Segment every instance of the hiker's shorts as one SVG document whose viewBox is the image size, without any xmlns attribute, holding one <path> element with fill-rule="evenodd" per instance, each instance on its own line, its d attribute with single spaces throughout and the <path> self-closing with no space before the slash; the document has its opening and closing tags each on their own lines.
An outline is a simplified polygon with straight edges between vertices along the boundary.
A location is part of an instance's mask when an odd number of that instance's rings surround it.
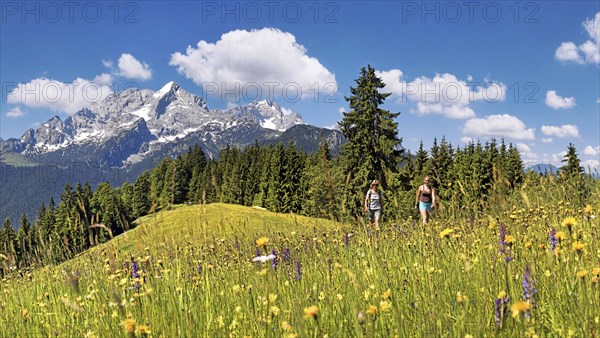
<svg viewBox="0 0 600 338">
<path fill-rule="evenodd" d="M 378 210 L 369 210 L 369 221 L 371 221 L 371 222 L 377 219 L 380 219 L 381 217 L 381 209 L 376 209 Z"/>
</svg>

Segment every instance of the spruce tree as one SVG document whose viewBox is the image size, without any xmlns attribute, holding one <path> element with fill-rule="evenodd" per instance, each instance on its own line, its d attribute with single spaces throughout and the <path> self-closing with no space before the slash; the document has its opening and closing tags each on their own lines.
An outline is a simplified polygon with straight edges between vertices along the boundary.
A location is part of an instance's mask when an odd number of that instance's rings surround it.
<svg viewBox="0 0 600 338">
<path fill-rule="evenodd" d="M 343 113 L 344 118 L 339 124 L 341 130 L 348 142 L 342 146 L 342 155 L 347 178 L 346 183 L 346 203 L 349 213 L 356 215 L 361 208 L 363 195 L 369 185 L 370 180 L 378 179 L 383 189 L 387 187 L 386 174 L 397 172 L 402 153 L 400 145 L 402 140 L 397 137 L 397 123 L 393 120 L 400 115 L 380 108 L 390 93 L 380 93 L 385 86 L 382 80 L 376 76 L 375 69 L 369 65 L 366 69 L 362 67 L 360 77 L 355 80 L 357 86 L 350 89 L 352 96 L 344 98 L 349 102 L 350 111 Z"/>
<path fill-rule="evenodd" d="M 151 205 L 150 196 L 150 174 L 148 171 L 144 171 L 136 180 L 133 187 L 132 206 L 132 219 L 136 219 L 147 214 L 149 210 Z"/>
<path fill-rule="evenodd" d="M 561 166 L 561 171 L 568 177 L 575 177 L 580 175 L 584 170 L 580 163 L 575 146 L 571 143 L 569 143 L 567 153 L 561 162 L 566 163 L 562 168 Z"/>
<path fill-rule="evenodd" d="M 428 159 L 428 154 L 426 150 L 424 150 L 423 143 L 421 140 L 420 143 L 419 148 L 415 155 L 414 163 L 415 171 L 415 176 L 421 180 L 422 180 L 422 176 L 424 176 L 425 167 Z"/>
<path fill-rule="evenodd" d="M 283 203 L 285 191 L 283 186 L 287 156 L 286 158 L 286 151 L 282 143 L 279 143 L 273 150 L 270 160 L 270 176 L 265 177 L 267 185 L 267 191 L 266 206 L 270 211 L 280 212 L 284 209 Z"/>
<path fill-rule="evenodd" d="M 31 236 L 31 226 L 24 212 L 23 214 L 22 212 L 19 229 L 17 235 L 17 243 L 19 260 L 26 264 L 29 262 L 29 258 L 31 254 L 32 245 Z"/>
<path fill-rule="evenodd" d="M 17 261 L 17 235 L 15 229 L 11 225 L 10 219 L 6 218 L 4 222 L 4 226 L 0 231 L 0 252 L 9 258 L 10 264 L 15 264 Z"/>
<path fill-rule="evenodd" d="M 524 177 L 523 164 L 521 159 L 520 154 L 517 148 L 510 143 L 508 151 L 507 172 L 507 178 L 511 185 L 513 189 L 518 185 L 523 182 Z"/>
</svg>

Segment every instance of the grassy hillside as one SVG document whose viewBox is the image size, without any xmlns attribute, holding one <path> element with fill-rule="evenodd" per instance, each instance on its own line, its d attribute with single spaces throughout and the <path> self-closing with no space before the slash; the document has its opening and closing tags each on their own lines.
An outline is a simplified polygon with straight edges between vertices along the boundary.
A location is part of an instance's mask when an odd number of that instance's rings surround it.
<svg viewBox="0 0 600 338">
<path fill-rule="evenodd" d="M 162 211 L 156 214 L 143 217 L 136 221 L 136 228 L 117 237 L 108 243 L 93 248 L 76 260 L 86 260 L 109 250 L 116 250 L 121 256 L 139 255 L 150 249 L 167 247 L 172 248 L 184 245 L 202 245 L 219 240 L 233 241 L 237 238 L 239 243 L 252 244 L 256 238 L 270 234 L 287 234 L 291 232 L 304 233 L 313 232 L 316 228 L 320 231 L 337 229 L 341 224 L 327 220 L 300 216 L 292 214 L 279 214 L 261 209 L 228 204 L 215 203 L 204 206 L 177 206 L 171 210 Z"/>
<path fill-rule="evenodd" d="M 567 201 L 543 201 L 544 205 L 528 205 L 524 194 L 523 207 L 509 207 L 501 214 L 481 219 L 438 219 L 423 227 L 409 219 L 401 224 L 384 223 L 382 231 L 375 233 L 362 224 L 344 225 L 324 220 L 281 214 L 233 205 L 182 206 L 140 219 L 138 227 L 58 267 L 48 267 L 32 273 L 15 272 L 1 283 L 0 326 L 5 336 L 92 337 L 356 337 L 431 336 L 439 337 L 494 336 L 596 336 L 600 334 L 600 288 L 599 283 L 600 241 L 598 235 L 598 204 L 577 209 Z"/>
</svg>

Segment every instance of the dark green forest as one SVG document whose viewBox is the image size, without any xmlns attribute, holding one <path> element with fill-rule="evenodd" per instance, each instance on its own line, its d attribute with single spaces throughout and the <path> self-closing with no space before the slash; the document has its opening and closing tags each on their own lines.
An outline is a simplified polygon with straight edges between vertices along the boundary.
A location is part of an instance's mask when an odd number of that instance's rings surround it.
<svg viewBox="0 0 600 338">
<path fill-rule="evenodd" d="M 244 149 L 229 146 L 222 150 L 218 160 L 208 159 L 199 145 L 176 158 L 165 158 L 152 170 L 143 172 L 132 184 L 127 182 L 118 188 L 102 182 L 94 191 L 89 184 L 66 185 L 57 204 L 54 200 L 40 206 L 37 218 L 32 222 L 22 215 L 17 228 L 7 218 L 0 232 L 0 250 L 5 268 L 13 266 L 28 267 L 61 262 L 130 229 L 137 218 L 180 204 L 202 204 L 219 202 L 261 207 L 280 213 L 292 213 L 353 223 L 362 220 L 362 203 L 371 181 L 376 178 L 381 182 L 384 201 L 383 226 L 419 216 L 414 209 L 414 196 L 425 175 L 430 176 L 439 201 L 437 216 L 441 219 L 446 215 L 468 219 L 502 208 L 505 200 L 524 185 L 534 188 L 549 179 L 561 180 L 578 206 L 585 203 L 585 190 L 590 177 L 584 174 L 574 146 L 569 145 L 562 169 L 557 176 L 525 172 L 518 150 L 514 145 L 493 139 L 485 143 L 475 142 L 462 147 L 453 145 L 443 138 L 434 140 L 431 149 L 423 149 L 423 143 L 413 155 L 405 151 L 397 134 L 397 119 L 399 115 L 380 108 L 389 94 L 379 93 L 384 85 L 370 66 L 363 69 L 347 100 L 350 106 L 339 126 L 348 141 L 334 158 L 324 141 L 317 152 L 309 154 L 300 151 L 293 143 L 261 146 L 257 143 Z"/>
</svg>

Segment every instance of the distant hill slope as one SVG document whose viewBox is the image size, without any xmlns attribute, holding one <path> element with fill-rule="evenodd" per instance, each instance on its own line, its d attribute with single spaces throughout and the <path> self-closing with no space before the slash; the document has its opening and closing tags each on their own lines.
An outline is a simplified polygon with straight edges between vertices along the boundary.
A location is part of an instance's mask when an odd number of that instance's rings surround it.
<svg viewBox="0 0 600 338">
<path fill-rule="evenodd" d="M 555 166 L 551 164 L 546 164 L 540 163 L 528 167 L 525 171 L 534 171 L 538 173 L 542 174 L 549 173 L 547 174 L 553 173 L 557 173 L 559 169 Z"/>
<path fill-rule="evenodd" d="M 326 230 L 331 230 L 343 227 L 342 223 L 292 214 L 282 214 L 256 208 L 220 203 L 215 203 L 206 205 L 178 206 L 171 210 L 161 211 L 153 215 L 147 215 L 137 220 L 135 228 L 116 237 L 108 242 L 92 248 L 76 258 L 75 261 L 82 259 L 86 260 L 91 259 L 104 249 L 117 250 L 122 257 L 141 255 L 148 249 L 157 248 L 172 250 L 185 243 L 202 243 L 206 241 L 212 241 L 219 238 L 236 239 L 240 242 L 252 243 L 258 238 L 264 236 L 268 237 L 275 233 L 300 236 L 309 234 L 313 235 L 316 230 L 319 234 Z"/>
</svg>

